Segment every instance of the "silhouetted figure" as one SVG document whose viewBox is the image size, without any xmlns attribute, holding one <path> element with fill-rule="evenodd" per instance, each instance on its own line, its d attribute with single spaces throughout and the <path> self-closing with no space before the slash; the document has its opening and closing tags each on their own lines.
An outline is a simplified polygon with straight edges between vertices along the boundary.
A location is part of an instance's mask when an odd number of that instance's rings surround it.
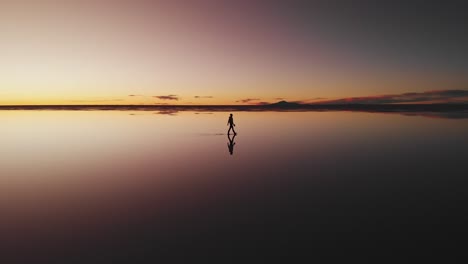
<svg viewBox="0 0 468 264">
<path fill-rule="evenodd" d="M 236 134 L 233 134 L 235 135 L 231 138 L 229 134 L 228 135 L 229 143 L 227 143 L 228 148 L 231 156 L 232 155 L 233 155 L 234 146 L 236 143 L 235 144 L 234 140 L 236 136 Z"/>
<path fill-rule="evenodd" d="M 235 125 L 233 119 L 233 114 L 230 114 L 230 118 L 229 116 L 228 123 L 226 123 L 230 126 L 228 131 L 228 135 L 230 134 L 231 128 L 234 133 L 235 136 L 237 134 L 234 129 Z"/>
</svg>

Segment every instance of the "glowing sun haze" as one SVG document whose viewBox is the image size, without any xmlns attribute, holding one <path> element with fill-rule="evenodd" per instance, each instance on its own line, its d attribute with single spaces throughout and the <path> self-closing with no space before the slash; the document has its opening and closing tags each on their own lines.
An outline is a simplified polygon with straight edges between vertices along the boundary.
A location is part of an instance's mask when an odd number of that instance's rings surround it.
<svg viewBox="0 0 468 264">
<path fill-rule="evenodd" d="M 239 104 L 248 100 L 273 102 L 280 98 L 292 101 L 307 100 L 320 97 L 330 100 L 345 97 L 452 89 L 466 89 L 468 82 L 466 39 L 457 26 L 466 19 L 452 13 L 459 6 L 452 6 L 448 9 L 433 9 L 448 13 L 452 19 L 447 22 L 444 12 L 439 17 L 443 23 L 424 33 L 417 25 L 430 19 L 419 14 L 427 11 L 420 9 L 411 14 L 395 13 L 396 17 L 386 16 L 370 27 L 366 22 L 380 16 L 381 9 L 363 9 L 369 17 L 364 16 L 347 3 L 342 7 L 326 6 L 327 1 L 314 1 L 307 5 L 286 1 L 151 1 L 2 1 L 0 7 L 0 104 L 179 104 Z M 405 24 L 389 27 L 395 20 Z M 414 37 L 413 31 L 422 33 Z"/>
</svg>

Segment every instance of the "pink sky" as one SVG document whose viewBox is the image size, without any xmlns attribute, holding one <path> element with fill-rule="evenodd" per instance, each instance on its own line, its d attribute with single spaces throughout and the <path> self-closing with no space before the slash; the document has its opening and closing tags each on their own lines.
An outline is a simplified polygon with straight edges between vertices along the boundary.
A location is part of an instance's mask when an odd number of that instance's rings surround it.
<svg viewBox="0 0 468 264">
<path fill-rule="evenodd" d="M 277 97 L 292 101 L 319 97 L 334 99 L 345 97 L 443 89 L 463 89 L 468 82 L 466 76 L 454 70 L 436 71 L 416 67 L 409 71 L 383 63 L 373 61 L 370 55 L 334 40 L 321 25 L 311 23 L 306 29 L 299 27 L 290 15 L 261 1 L 99 1 L 24 1 L 1 1 L 0 9 L 0 104 L 64 104 L 103 103 L 142 104 L 165 103 L 164 96 L 175 95 L 179 99 L 170 102 L 180 104 L 234 104 L 250 97 L 273 102 Z"/>
</svg>

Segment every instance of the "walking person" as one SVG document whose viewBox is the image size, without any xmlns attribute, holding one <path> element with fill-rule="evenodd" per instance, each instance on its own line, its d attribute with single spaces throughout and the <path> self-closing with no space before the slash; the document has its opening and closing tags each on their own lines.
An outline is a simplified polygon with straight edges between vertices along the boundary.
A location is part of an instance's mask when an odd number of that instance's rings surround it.
<svg viewBox="0 0 468 264">
<path fill-rule="evenodd" d="M 231 128 L 234 133 L 235 136 L 237 134 L 235 130 L 234 129 L 235 125 L 233 119 L 233 114 L 231 113 L 227 124 L 230 126 L 228 131 L 228 135 L 230 134 Z"/>
</svg>

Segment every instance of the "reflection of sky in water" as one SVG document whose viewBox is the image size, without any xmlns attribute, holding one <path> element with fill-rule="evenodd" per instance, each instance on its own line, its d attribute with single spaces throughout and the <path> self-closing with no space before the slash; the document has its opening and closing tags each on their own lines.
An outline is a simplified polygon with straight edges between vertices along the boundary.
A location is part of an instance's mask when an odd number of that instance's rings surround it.
<svg viewBox="0 0 468 264">
<path fill-rule="evenodd" d="M 244 112 L 234 113 L 237 134 L 232 156 L 229 152 L 226 122 L 230 113 L 218 112 L 206 115 L 193 112 L 179 112 L 175 115 L 156 114 L 151 112 L 78 112 L 43 111 L 39 112 L 0 112 L 3 126 L 0 132 L 0 212 L 5 222 L 0 222 L 0 231 L 12 230 L 11 225 L 29 225 L 40 223 L 37 228 L 47 233 L 47 228 L 68 230 L 68 223 L 73 223 L 74 228 L 93 229 L 114 228 L 132 221 L 140 224 L 149 218 L 156 222 L 184 211 L 199 210 L 215 213 L 218 203 L 247 201 L 251 206 L 272 207 L 281 212 L 294 205 L 305 203 L 319 210 L 335 210 L 333 214 L 347 215 L 346 204 L 355 204 L 357 211 L 376 206 L 398 208 L 404 204 L 416 212 L 432 205 L 426 198 L 441 204 L 449 203 L 456 207 L 457 194 L 461 196 L 466 185 L 463 178 L 468 170 L 468 123 L 463 119 L 440 119 L 388 114 L 338 112 L 256 113 Z M 158 212 L 173 212 L 163 217 Z"/>
</svg>

